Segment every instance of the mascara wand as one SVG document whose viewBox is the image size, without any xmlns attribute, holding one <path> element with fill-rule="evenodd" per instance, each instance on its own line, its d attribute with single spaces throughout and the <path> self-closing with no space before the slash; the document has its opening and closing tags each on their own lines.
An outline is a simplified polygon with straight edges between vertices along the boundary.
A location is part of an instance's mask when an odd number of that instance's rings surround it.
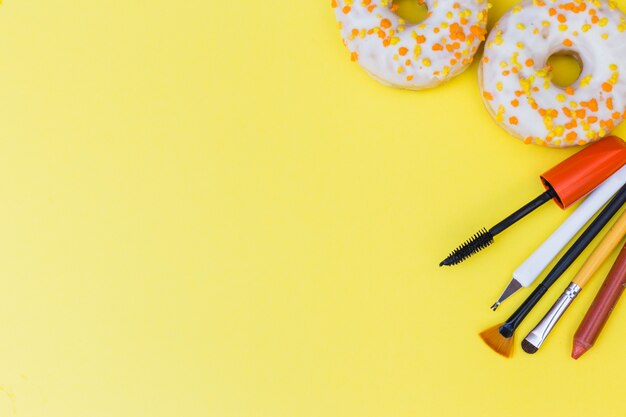
<svg viewBox="0 0 626 417">
<path fill-rule="evenodd" d="M 448 266 L 455 265 L 462 262 L 474 254 L 482 250 L 490 245 L 494 242 L 494 237 L 536 209 L 552 199 L 557 198 L 557 194 L 550 186 L 546 191 L 500 222 L 488 230 L 485 228 L 482 229 L 455 250 L 451 252 L 449 256 L 441 262 L 439 266 Z"/>
<path fill-rule="evenodd" d="M 582 150 L 571 156 L 540 176 L 541 181 L 546 191 L 491 228 L 489 229 L 483 228 L 455 250 L 438 265 L 443 266 L 449 266 L 458 264 L 492 244 L 496 235 L 502 232 L 550 200 L 554 201 L 560 208 L 565 209 L 593 190 L 611 175 L 626 163 L 626 144 L 619 138 L 611 136 L 594 143 Z"/>
</svg>

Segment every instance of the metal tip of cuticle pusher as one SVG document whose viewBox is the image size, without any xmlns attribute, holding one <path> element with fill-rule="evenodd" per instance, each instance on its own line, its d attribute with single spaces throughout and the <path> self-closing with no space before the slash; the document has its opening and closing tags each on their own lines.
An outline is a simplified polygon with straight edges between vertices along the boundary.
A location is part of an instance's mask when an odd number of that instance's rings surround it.
<svg viewBox="0 0 626 417">
<path fill-rule="evenodd" d="M 516 279 L 512 279 L 507 286 L 503 292 L 498 300 L 492 305 L 491 310 L 495 311 L 501 303 L 512 295 L 522 287 L 522 286 Z"/>
</svg>

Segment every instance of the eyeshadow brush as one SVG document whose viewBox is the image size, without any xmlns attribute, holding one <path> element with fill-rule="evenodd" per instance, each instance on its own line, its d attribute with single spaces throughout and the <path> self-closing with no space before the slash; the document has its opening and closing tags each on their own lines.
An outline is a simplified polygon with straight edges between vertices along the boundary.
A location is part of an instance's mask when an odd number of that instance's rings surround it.
<svg viewBox="0 0 626 417">
<path fill-rule="evenodd" d="M 522 342 L 522 347 L 524 351 L 531 354 L 535 353 L 539 349 L 565 312 L 584 287 L 591 279 L 606 260 L 617 247 L 620 242 L 626 235 L 626 212 L 623 212 L 616 222 L 605 235 L 568 286 L 543 318 L 527 336 Z"/>
</svg>

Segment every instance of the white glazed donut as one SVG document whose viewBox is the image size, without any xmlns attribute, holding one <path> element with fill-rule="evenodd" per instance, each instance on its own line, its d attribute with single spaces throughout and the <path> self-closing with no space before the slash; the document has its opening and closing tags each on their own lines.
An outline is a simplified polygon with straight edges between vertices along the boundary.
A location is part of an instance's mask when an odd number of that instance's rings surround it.
<svg viewBox="0 0 626 417">
<path fill-rule="evenodd" d="M 406 22 L 395 13 L 396 7 L 392 4 L 392 0 L 331 0 L 344 42 L 351 53 L 352 60 L 356 61 L 372 76 L 384 84 L 396 87 L 415 90 L 433 87 L 461 73 L 470 65 L 481 42 L 485 39 L 488 5 L 486 0 L 422 0 L 428 8 L 426 19 L 417 25 Z"/>
<path fill-rule="evenodd" d="M 614 3 L 598 0 L 524 0 L 505 14 L 497 23 L 489 35 L 479 70 L 479 80 L 485 105 L 494 119 L 507 131 L 523 141 L 551 147 L 565 147 L 585 144 L 600 139 L 616 127 L 626 117 L 626 83 L 624 79 L 626 68 L 626 18 Z M 571 86 L 563 88 L 551 83 L 551 69 L 547 64 L 548 58 L 556 53 L 570 54 L 577 58 L 583 69 L 579 77 Z"/>
</svg>

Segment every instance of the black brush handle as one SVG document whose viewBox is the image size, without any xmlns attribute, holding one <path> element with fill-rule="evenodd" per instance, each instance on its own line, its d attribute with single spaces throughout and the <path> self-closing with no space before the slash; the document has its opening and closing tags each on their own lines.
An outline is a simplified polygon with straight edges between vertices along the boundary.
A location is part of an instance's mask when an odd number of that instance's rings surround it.
<svg viewBox="0 0 626 417">
<path fill-rule="evenodd" d="M 536 209 L 555 197 L 555 192 L 550 188 L 539 196 L 528 203 L 488 230 L 494 236 L 500 233 Z"/>
<path fill-rule="evenodd" d="M 593 221 L 561 258 L 541 283 L 527 298 L 500 328 L 500 332 L 503 336 L 508 338 L 512 336 L 515 330 L 548 290 L 579 256 L 626 202 L 626 186 L 624 184 L 609 203 Z"/>
</svg>

